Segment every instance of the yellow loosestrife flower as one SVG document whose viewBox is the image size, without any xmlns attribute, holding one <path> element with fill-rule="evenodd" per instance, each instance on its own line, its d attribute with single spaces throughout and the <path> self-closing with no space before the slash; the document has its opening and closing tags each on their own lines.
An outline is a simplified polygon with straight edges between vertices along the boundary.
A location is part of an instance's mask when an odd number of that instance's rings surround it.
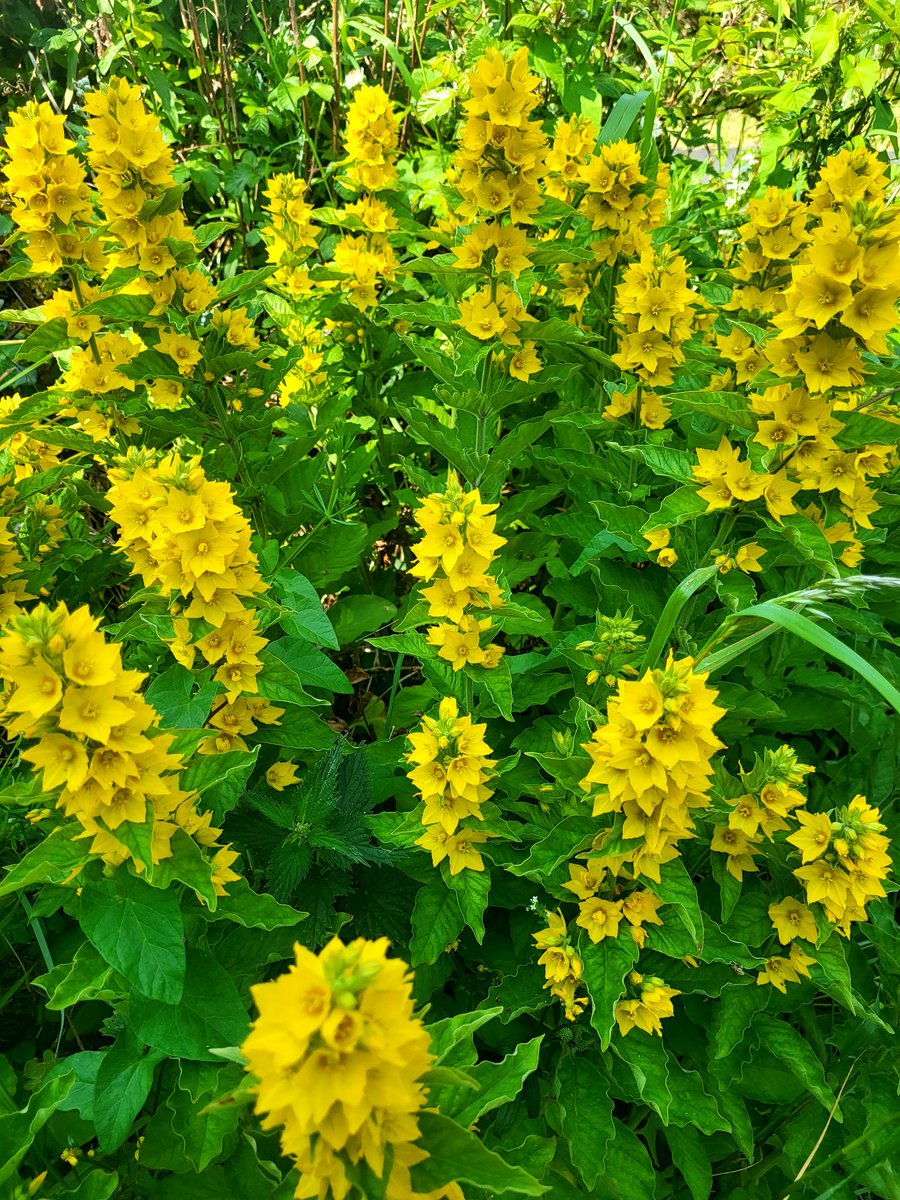
<svg viewBox="0 0 900 1200">
<path fill-rule="evenodd" d="M 280 1126 L 283 1153 L 293 1159 L 301 1176 L 294 1195 L 342 1200 L 350 1189 L 349 1169 L 364 1161 L 379 1179 L 384 1173 L 389 1151 L 393 1162 L 386 1189 L 387 1200 L 417 1200 L 410 1181 L 410 1168 L 429 1156 L 418 1144 L 418 1114 L 429 1101 L 422 1077 L 432 1065 L 428 1032 L 414 1012 L 411 977 L 403 961 L 387 958 L 388 940 L 342 942 L 336 937 L 317 955 L 297 944 L 294 964 L 278 978 L 251 988 L 258 1015 L 242 1049 L 255 1080 L 256 1106 L 265 1130 Z M 463 1200 L 459 1187 L 453 1183 L 430 1197 Z"/>
</svg>

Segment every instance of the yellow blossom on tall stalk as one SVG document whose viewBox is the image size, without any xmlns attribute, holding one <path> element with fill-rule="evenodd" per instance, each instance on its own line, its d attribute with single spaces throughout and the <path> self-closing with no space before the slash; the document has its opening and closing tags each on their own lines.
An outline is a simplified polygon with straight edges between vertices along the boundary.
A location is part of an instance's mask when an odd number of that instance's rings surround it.
<svg viewBox="0 0 900 1200">
<path fill-rule="evenodd" d="M 438 654 L 457 671 L 468 666 L 497 667 L 504 649 L 496 644 L 482 645 L 481 638 L 493 625 L 490 617 L 478 618 L 468 610 L 497 609 L 503 605 L 503 594 L 490 569 L 506 540 L 495 533 L 497 504 L 484 504 L 477 489 L 466 492 L 451 471 L 445 493 L 432 493 L 423 499 L 414 516 L 425 536 L 414 547 L 416 562 L 409 573 L 430 584 L 421 593 L 428 606 L 428 615 L 441 621 L 427 630 L 428 643 L 438 647 Z"/>
<path fill-rule="evenodd" d="M 361 233 L 347 232 L 336 243 L 330 268 L 342 277 L 341 284 L 350 303 L 363 312 L 376 307 L 382 283 L 394 281 L 399 263 L 388 236 L 397 228 L 397 220 L 391 208 L 374 193 L 395 188 L 397 180 L 395 164 L 399 142 L 399 123 L 393 103 L 381 86 L 362 85 L 355 90 L 347 112 L 344 170 L 340 182 L 354 193 L 364 193 L 345 208 L 341 223 Z M 338 281 L 320 281 L 319 287 L 334 288 Z"/>
<path fill-rule="evenodd" d="M 698 326 L 697 309 L 702 299 L 688 286 L 687 265 L 681 255 L 672 255 L 667 248 L 647 248 L 638 261 L 628 266 L 616 291 L 615 315 L 620 327 L 618 350 L 612 357 L 614 362 L 625 371 L 634 374 L 641 383 L 651 388 L 673 383 L 673 370 L 684 361 L 683 343 L 689 339 Z M 639 415 L 643 423 L 650 428 L 661 428 L 670 412 L 660 399 L 651 394 L 644 397 L 642 388 L 637 399 L 642 403 Z"/>
<path fill-rule="evenodd" d="M 858 567 L 864 549 L 856 529 L 872 529 L 871 517 L 879 508 L 870 480 L 890 470 L 894 457 L 893 447 L 877 444 L 847 449 L 839 441 L 845 425 L 835 414 L 864 402 L 858 393 L 871 369 L 862 354 L 883 355 L 888 349 L 887 337 L 898 328 L 897 302 L 900 298 L 900 209 L 887 196 L 887 169 L 871 151 L 854 146 L 828 158 L 806 203 L 794 199 L 788 190 L 772 188 L 748 204 L 749 220 L 738 230 L 742 247 L 730 271 L 736 283 L 728 308 L 768 318 L 774 336 L 757 337 L 737 324 L 714 340 L 738 382 L 752 384 L 763 374 L 762 386 L 750 394 L 750 412 L 757 419 L 752 441 L 763 448 L 765 468 L 751 471 L 753 488 L 735 491 L 731 479 L 711 475 L 702 462 L 695 474 L 710 485 L 700 491 L 711 509 L 763 499 L 775 522 L 798 511 L 797 493 L 816 492 L 827 501 L 800 509 L 819 525 L 830 544 L 845 546 L 840 556 L 846 567 Z"/>
<path fill-rule="evenodd" d="M 799 826 L 786 840 L 801 853 L 801 866 L 794 868 L 794 874 L 804 887 L 807 904 L 820 904 L 826 918 L 846 937 L 850 936 L 851 923 L 867 920 L 865 906 L 869 901 L 886 895 L 883 884 L 890 872 L 892 861 L 888 853 L 889 843 L 878 809 L 868 804 L 864 796 L 856 795 L 849 803 L 829 816 L 822 813 L 797 813 Z"/>
<path fill-rule="evenodd" d="M 120 527 L 120 546 L 147 587 L 157 587 L 171 600 L 173 613 L 180 619 L 170 650 L 183 665 L 192 667 L 197 650 L 209 664 L 220 664 L 214 678 L 225 687 L 229 701 L 258 690 L 256 678 L 263 665 L 258 655 L 267 642 L 258 632 L 256 615 L 244 603 L 265 589 L 251 545 L 251 527 L 235 502 L 228 484 L 207 479 L 198 456 L 184 461 L 176 452 L 161 458 L 154 452 L 132 448 L 110 473 L 112 485 L 109 492 L 112 519 Z M 189 640 L 190 621 L 205 621 L 214 628 L 194 640 Z"/>
<path fill-rule="evenodd" d="M 560 912 L 553 913 L 548 911 L 546 915 L 548 923 L 547 927 L 532 935 L 538 949 L 542 951 L 537 963 L 544 967 L 546 980 L 544 987 L 563 1003 L 566 1019 L 573 1020 L 587 1007 L 587 999 L 579 993 L 583 968 L 583 961 L 570 941 L 564 918 Z"/>
<path fill-rule="evenodd" d="M 418 1144 L 418 1116 L 429 1100 L 422 1078 L 432 1064 L 428 1032 L 414 1012 L 411 975 L 403 961 L 387 958 L 388 940 L 356 940 L 346 945 L 335 937 L 318 955 L 295 944 L 295 960 L 286 973 L 250 989 L 259 1013 L 242 1048 L 255 1081 L 256 1109 L 266 1130 L 280 1126 L 282 1151 L 293 1160 L 300 1174 L 295 1197 L 341 1200 L 350 1192 L 353 1167 L 364 1162 L 379 1180 L 390 1165 L 385 1200 L 416 1200 L 409 1169 L 429 1156 Z M 427 1194 L 430 1200 L 463 1200 L 457 1184 Z"/>
<path fill-rule="evenodd" d="M 636 997 L 618 1001 L 615 1007 L 615 1017 L 621 1035 L 625 1036 L 634 1029 L 638 1029 L 648 1034 L 662 1035 L 661 1020 L 674 1015 L 673 998 L 681 994 L 678 990 L 666 986 L 661 979 L 654 977 L 645 977 L 636 972 L 629 974 L 628 983 L 639 993 Z"/>
<path fill-rule="evenodd" d="M 468 819 L 484 820 L 480 806 L 494 794 L 488 785 L 495 762 L 490 758 L 491 750 L 484 738 L 486 725 L 473 723 L 470 715 L 460 715 L 457 700 L 446 698 L 441 701 L 437 718 L 423 717 L 421 728 L 408 736 L 412 747 L 405 759 L 414 766 L 407 774 L 422 799 L 421 820 L 427 831 L 415 843 L 431 853 L 433 866 L 437 866 L 446 859 L 452 876 L 464 869 L 484 870 L 483 860 L 476 847 L 487 839 L 488 835 L 463 825 Z"/>
<path fill-rule="evenodd" d="M 140 277 L 125 289 L 151 294 L 160 313 L 172 300 L 179 282 L 174 274 L 180 260 L 173 251 L 178 243 L 187 247 L 189 261 L 193 256 L 194 236 L 179 207 L 158 203 L 175 186 L 173 153 L 163 140 L 158 118 L 147 110 L 138 87 L 114 76 L 104 88 L 86 94 L 88 159 L 106 219 L 105 242 L 110 267 L 140 267 Z"/>
<path fill-rule="evenodd" d="M 222 831 L 211 826 L 211 814 L 197 811 L 194 794 L 180 788 L 181 755 L 170 752 L 174 737 L 158 729 L 159 714 L 139 695 L 144 674 L 123 668 L 120 644 L 107 641 L 86 606 L 71 612 L 61 603 L 54 610 L 42 605 L 16 618 L 0 637 L 0 675 L 7 686 L 0 720 L 10 737 L 23 737 L 31 743 L 20 755 L 41 775 L 42 790 L 66 816 L 75 818 L 91 842 L 89 851 L 113 866 L 135 858 L 129 840 L 123 836 L 128 827 L 152 824 L 151 856 L 154 864 L 172 856 L 171 837 L 181 828 L 209 851 L 216 891 L 225 895 L 225 884 L 239 877 L 230 869 L 237 855 L 217 840 Z M 139 873 L 145 865 L 134 859 Z"/>
<path fill-rule="evenodd" d="M 651 231 L 662 223 L 664 219 L 670 168 L 665 164 L 658 165 L 656 180 L 651 181 L 642 173 L 640 147 L 621 139 L 600 146 L 579 165 L 576 176 L 577 183 L 586 190 L 580 210 L 591 222 L 592 230 L 607 234 L 591 245 L 596 262 L 613 264 L 621 257 L 633 258 L 643 255 L 651 246 Z"/>
<path fill-rule="evenodd" d="M 50 273 L 85 259 L 95 264 L 104 257 L 92 227 L 93 209 L 91 194 L 82 164 L 73 153 L 76 144 L 65 135 L 65 115 L 55 113 L 49 103 L 31 101 L 12 113 L 4 138 L 4 147 L 9 157 L 3 168 L 6 181 L 4 189 L 12 201 L 10 214 L 16 227 L 25 237 L 25 249 L 34 273 Z"/>
<path fill-rule="evenodd" d="M 500 341 L 492 356 L 512 377 L 526 382 L 542 365 L 534 342 L 520 337 L 522 326 L 533 321 L 518 291 L 506 278 L 516 281 L 530 266 L 533 247 L 523 226 L 531 226 L 543 199 L 540 182 L 547 172 L 547 139 L 539 123 L 528 116 L 538 104 L 539 77 L 529 73 L 527 49 L 522 47 L 507 61 L 497 50 L 489 50 L 466 76 L 471 96 L 464 104 L 466 119 L 447 179 L 460 198 L 450 223 L 462 230 L 462 238 L 453 248 L 458 268 L 476 275 L 477 281 L 460 303 L 457 325 L 481 341 Z"/>
<path fill-rule="evenodd" d="M 715 704 L 717 693 L 706 685 L 707 675 L 695 672 L 692 658 L 676 660 L 671 654 L 664 668 L 649 671 L 639 680 L 618 682 L 616 695 L 607 702 L 607 723 L 597 728 L 586 747 L 593 764 L 581 784 L 585 791 L 594 793 L 594 815 L 613 813 L 622 815 L 621 836 L 638 841 L 633 849 L 607 856 L 602 851 L 608 832 L 599 833 L 593 846 L 608 868 L 618 873 L 627 870 L 635 879 L 644 874 L 659 883 L 661 865 L 679 856 L 678 840 L 693 836 L 692 809 L 708 807 L 713 754 L 724 745 L 713 733 L 713 726 L 726 712 Z"/>
<path fill-rule="evenodd" d="M 752 873 L 759 870 L 754 859 L 763 853 L 763 839 L 772 843 L 776 834 L 790 829 L 792 820 L 804 820 L 805 795 L 800 789 L 806 775 L 812 772 L 813 768 L 798 761 L 796 754 L 789 746 L 783 745 L 776 750 L 766 750 L 750 770 L 741 773 L 742 792 L 728 800 L 730 810 L 725 824 L 717 824 L 712 834 L 711 851 L 726 855 L 725 868 L 736 880 L 742 881 L 744 872 Z"/>
</svg>

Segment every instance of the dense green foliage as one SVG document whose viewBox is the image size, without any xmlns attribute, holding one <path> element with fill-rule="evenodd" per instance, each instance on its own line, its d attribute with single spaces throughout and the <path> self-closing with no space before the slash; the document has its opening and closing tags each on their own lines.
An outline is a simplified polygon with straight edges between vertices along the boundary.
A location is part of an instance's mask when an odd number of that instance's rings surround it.
<svg viewBox="0 0 900 1200">
<path fill-rule="evenodd" d="M 4 681 L 0 853 L 0 1197 L 45 1200 L 275 1198 L 321 1194 L 297 1141 L 263 1120 L 250 1027 L 281 1049 L 254 985 L 285 978 L 297 943 L 318 955 L 332 939 L 390 939 L 431 1041 L 418 1164 L 397 1135 L 383 1163 L 346 1160 L 351 1198 L 547 1196 L 553 1200 L 900 1200 L 900 943 L 883 843 L 900 841 L 900 617 L 898 100 L 900 13 L 875 0 L 688 0 L 660 5 L 336 1 L 332 4 L 79 1 L 8 7 L 0 20 L 5 244 L 0 261 L 0 673 Z M 484 89 L 521 140 L 478 140 Z M 646 777 L 636 759 L 656 735 L 677 745 Z M 465 786 L 444 796 L 449 744 L 464 762 Z M 330 992 L 353 1012 L 369 979 Z M 71 715 L 89 686 L 100 711 Z M 43 128 L 38 167 L 27 139 Z"/>
</svg>

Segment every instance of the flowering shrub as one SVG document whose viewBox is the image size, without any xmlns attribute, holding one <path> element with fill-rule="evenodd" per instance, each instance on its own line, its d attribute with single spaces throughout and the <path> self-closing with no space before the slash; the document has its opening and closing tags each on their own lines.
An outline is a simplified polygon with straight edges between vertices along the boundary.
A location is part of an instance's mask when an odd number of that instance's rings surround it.
<svg viewBox="0 0 900 1200">
<path fill-rule="evenodd" d="M 0 1182 L 12 1197 L 206 1196 L 409 1199 L 895 1196 L 898 938 L 891 920 L 900 667 L 896 653 L 899 216 L 890 156 L 856 138 L 787 181 L 763 158 L 739 200 L 718 194 L 715 224 L 676 203 L 685 163 L 663 161 L 648 91 L 573 92 L 523 45 L 474 46 L 461 86 L 455 142 L 423 155 L 406 142 L 409 117 L 379 84 L 362 81 L 346 99 L 342 147 L 324 174 L 329 200 L 298 171 L 272 171 L 246 269 L 219 271 L 212 222 L 189 223 L 181 171 L 147 91 L 115 75 L 63 113 L 36 99 L 11 112 L 3 139 L 9 235 L 3 280 L 35 302 L 5 312 L 15 358 L 0 407 L 0 723 L 4 729 L 2 925 L 10 952 L 0 1114 Z"/>
</svg>

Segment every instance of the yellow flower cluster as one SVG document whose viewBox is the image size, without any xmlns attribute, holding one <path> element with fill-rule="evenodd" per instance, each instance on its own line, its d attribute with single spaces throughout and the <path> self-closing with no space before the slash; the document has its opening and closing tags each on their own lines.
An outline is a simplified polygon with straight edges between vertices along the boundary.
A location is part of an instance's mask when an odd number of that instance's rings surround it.
<svg viewBox="0 0 900 1200">
<path fill-rule="evenodd" d="M 544 159 L 548 174 L 544 185 L 546 193 L 550 196 L 568 203 L 574 199 L 576 187 L 584 181 L 579 177 L 586 162 L 592 155 L 597 138 L 596 126 L 590 119 L 576 115 L 558 120 L 550 147 Z"/>
<path fill-rule="evenodd" d="M 144 105 L 140 89 L 115 76 L 104 89 L 86 94 L 85 108 L 90 117 L 87 123 L 87 156 L 108 224 L 110 266 L 117 267 L 139 266 L 141 272 L 140 289 L 148 291 L 162 307 L 174 296 L 176 282 L 168 274 L 178 265 L 171 243 L 180 242 L 193 246 L 193 234 L 179 207 L 165 211 L 170 206 L 158 203 L 174 185 L 172 152 L 163 141 L 158 119 Z"/>
<path fill-rule="evenodd" d="M 624 918 L 630 936 L 640 949 L 644 946 L 647 935 L 644 924 L 662 925 L 662 921 L 657 914 L 662 902 L 650 889 L 634 888 L 624 897 L 620 896 L 621 884 L 608 869 L 604 858 L 588 857 L 586 862 L 569 863 L 569 881 L 562 885 L 579 899 L 579 915 L 575 923 L 585 930 L 593 943 L 598 943 L 608 937 L 618 938 L 620 925 Z M 606 899 L 597 895 L 605 886 L 610 895 Z"/>
<path fill-rule="evenodd" d="M 222 831 L 211 827 L 210 813 L 199 815 L 194 806 L 194 795 L 179 788 L 180 755 L 171 753 L 172 736 L 158 731 L 158 714 L 138 693 L 145 675 L 122 668 L 120 645 L 107 641 L 86 606 L 70 613 L 64 603 L 51 610 L 45 604 L 17 617 L 0 638 L 0 674 L 7 685 L 0 720 L 9 735 L 34 741 L 21 755 L 41 773 L 43 792 L 56 795 L 55 805 L 79 823 L 91 841 L 91 851 L 113 866 L 134 857 L 126 840 L 122 840 L 123 826 L 152 823 L 151 859 L 155 864 L 171 856 L 171 837 L 181 827 L 202 846 L 212 850 L 213 881 L 219 895 L 236 875 L 230 867 L 238 855 L 216 841 Z"/>
<path fill-rule="evenodd" d="M 752 410 L 772 417 L 760 422 L 755 440 L 793 447 L 773 463 L 769 471 L 756 469 L 723 435 L 716 450 L 697 449 L 697 463 L 692 469 L 693 477 L 705 485 L 697 490 L 710 511 L 762 500 L 775 522 L 798 510 L 794 499 L 800 491 L 818 491 L 821 495 L 836 494 L 841 511 L 853 521 L 828 524 L 822 511 L 813 505 L 804 511 L 823 528 L 826 538 L 833 543 L 849 543 L 843 559 L 849 567 L 858 564 L 861 546 L 854 533 L 856 526 L 872 529 L 871 516 L 880 508 L 868 480 L 890 471 L 895 453 L 889 445 L 872 444 L 850 451 L 842 450 L 835 439 L 843 427 L 833 418 L 824 401 L 812 400 L 806 390 L 778 384 L 751 398 Z"/>
<path fill-rule="evenodd" d="M 896 303 L 900 295 L 900 214 L 883 200 L 887 181 L 885 166 L 867 149 L 841 151 L 826 162 L 811 199 L 810 210 L 818 216 L 818 223 L 808 230 L 808 243 L 791 270 L 791 282 L 783 294 L 783 307 L 771 320 L 780 333 L 769 357 L 773 370 L 785 378 L 801 373 L 810 393 L 831 392 L 834 388 L 853 387 L 864 381 L 865 368 L 859 352 L 863 348 L 877 354 L 887 351 L 885 335 L 897 327 Z"/>
<path fill-rule="evenodd" d="M 609 231 L 609 236 L 591 245 L 597 262 L 614 263 L 620 257 L 636 257 L 651 249 L 650 232 L 664 220 L 669 175 L 667 166 L 659 166 L 656 182 L 647 188 L 648 179 L 640 170 L 640 147 L 624 140 L 619 140 L 602 146 L 578 167 L 577 180 L 587 191 L 580 210 L 590 220 L 594 231 Z"/>
<path fill-rule="evenodd" d="M 486 725 L 473 723 L 470 715 L 460 715 L 456 699 L 445 698 L 440 702 L 438 718 L 423 717 L 421 729 L 408 735 L 412 748 L 406 756 L 406 761 L 415 765 L 407 774 L 424 802 L 420 820 L 427 831 L 415 843 L 431 853 L 434 867 L 447 859 L 451 875 L 455 875 L 465 868 L 483 872 L 485 866 L 477 848 L 489 835 L 462 824 L 469 819 L 484 820 L 480 806 L 494 794 L 489 786 L 494 761 L 490 759 L 491 750 L 484 738 Z"/>
<path fill-rule="evenodd" d="M 323 368 L 329 333 L 310 322 L 305 322 L 299 319 L 291 319 L 283 329 L 292 344 L 302 348 L 302 354 L 295 366 L 286 373 L 279 386 L 279 402 L 283 408 L 293 404 L 314 405 L 319 397 L 322 386 L 328 378 L 328 373 Z"/>
<path fill-rule="evenodd" d="M 841 151 L 826 161 L 808 204 L 794 200 L 788 190 L 772 188 L 748 205 L 749 219 L 739 230 L 743 246 L 730 272 L 736 282 L 729 308 L 760 312 L 770 319 L 775 336 L 759 342 L 738 326 L 716 338 L 717 349 L 730 362 L 737 383 L 752 382 L 761 372 L 770 371 L 781 380 L 750 395 L 750 411 L 758 420 L 753 440 L 767 450 L 768 472 L 754 471 L 749 494 L 731 493 L 740 502 L 758 498 L 761 488 L 771 515 L 776 520 L 797 511 L 793 498 L 800 490 L 831 494 L 849 523 L 813 505 L 804 510 L 822 529 L 830 543 L 844 546 L 840 556 L 846 566 L 857 567 L 863 553 L 856 528 L 872 529 L 871 516 L 879 508 L 869 481 L 891 468 L 891 448 L 875 444 L 845 451 L 837 442 L 844 427 L 834 411 L 857 406 L 856 388 L 865 382 L 867 368 L 861 353 L 883 354 L 887 348 L 886 336 L 898 327 L 897 302 L 900 297 L 900 216 L 895 206 L 886 201 L 886 169 L 870 151 L 860 148 Z M 705 473 L 710 508 L 729 505 L 728 485 Z"/>
<path fill-rule="evenodd" d="M 739 226 L 740 248 L 730 270 L 731 276 L 741 285 L 734 288 L 728 308 L 771 315 L 783 306 L 782 293 L 790 281 L 790 266 L 807 237 L 806 231 L 807 211 L 803 202 L 795 200 L 788 189 L 768 187 L 762 197 L 748 201 L 748 220 Z M 763 362 L 755 358 L 751 375 L 758 371 Z"/>
<path fill-rule="evenodd" d="M 83 258 L 95 263 L 103 257 L 100 243 L 91 237 L 92 202 L 83 167 L 77 157 L 70 153 L 76 144 L 65 136 L 65 117 L 54 112 L 48 103 L 31 101 L 11 114 L 5 137 L 5 148 L 9 157 L 2 170 L 6 180 L 5 189 L 12 201 L 10 215 L 17 228 L 26 236 L 25 249 L 35 273 L 49 273 Z"/>
<path fill-rule="evenodd" d="M 416 562 L 409 573 L 431 583 L 422 592 L 430 616 L 442 622 L 429 628 L 427 635 L 430 644 L 438 647 L 439 657 L 449 662 L 455 671 L 471 665 L 497 667 L 504 649 L 496 644 L 481 646 L 481 635 L 493 626 L 490 616 L 479 619 L 466 610 L 502 607 L 503 593 L 489 570 L 505 540 L 495 533 L 497 505 L 482 504 L 478 489 L 465 492 L 455 474 L 450 472 L 446 493 L 432 493 L 422 500 L 414 518 L 425 535 L 414 548 Z"/>
<path fill-rule="evenodd" d="M 174 656 L 187 667 L 192 666 L 197 649 L 209 664 L 221 663 L 214 678 L 225 686 L 229 701 L 257 689 L 256 677 L 263 666 L 257 654 L 267 643 L 258 633 L 255 615 L 245 607 L 244 601 L 265 589 L 251 545 L 251 527 L 235 502 L 228 484 L 207 479 L 198 456 L 185 461 L 175 452 L 159 460 L 155 452 L 132 448 L 110 473 L 112 485 L 108 494 L 112 518 L 120 529 L 120 546 L 147 587 L 157 587 L 173 601 L 175 613 L 181 611 L 181 600 L 189 601 L 175 627 L 176 640 L 170 645 Z M 205 620 L 213 629 L 194 642 L 190 641 L 190 620 Z"/>
<path fill-rule="evenodd" d="M 801 852 L 802 865 L 793 872 L 804 886 L 807 902 L 820 904 L 828 921 L 837 926 L 840 932 L 849 937 L 851 923 L 866 920 L 865 906 L 872 898 L 885 896 L 883 882 L 890 870 L 889 841 L 885 836 L 879 810 L 869 805 L 864 795 L 857 795 L 845 806 L 830 817 L 824 813 L 800 812 L 796 814 L 800 827 L 786 839 Z"/>
<path fill-rule="evenodd" d="M 294 1160 L 301 1175 L 295 1197 L 344 1200 L 351 1188 L 349 1169 L 364 1161 L 380 1180 L 388 1163 L 392 1163 L 385 1193 L 386 1200 L 414 1200 L 409 1168 L 429 1156 L 415 1143 L 419 1135 L 418 1114 L 428 1101 L 421 1078 L 433 1063 L 427 1030 L 414 1014 L 411 977 L 404 962 L 387 958 L 388 940 L 342 942 L 335 937 L 317 956 L 298 944 L 289 971 L 251 989 L 259 1013 L 242 1048 L 249 1070 L 256 1078 L 256 1109 L 265 1129 L 281 1126 L 282 1151 Z M 460 1189 L 454 1184 L 431 1196 L 462 1200 Z"/>
<path fill-rule="evenodd" d="M 615 1016 L 620 1032 L 623 1036 L 635 1028 L 650 1034 L 662 1035 L 661 1020 L 674 1015 L 672 999 L 681 994 L 678 990 L 666 986 L 661 979 L 654 977 L 645 977 L 633 971 L 629 976 L 629 983 L 640 992 L 637 997 L 619 1001 L 615 1008 Z"/>
<path fill-rule="evenodd" d="M 305 265 L 310 250 L 316 248 L 317 242 L 313 208 L 306 199 L 307 184 L 292 173 L 271 176 L 264 193 L 266 202 L 262 207 L 269 215 L 267 223 L 262 227 L 261 235 L 266 246 L 268 262 L 279 267 L 272 278 L 273 283 L 293 298 L 308 295 L 313 286 Z"/>
<path fill-rule="evenodd" d="M 355 89 L 347 114 L 345 137 L 345 181 L 352 189 L 372 192 L 392 188 L 396 183 L 396 161 L 399 141 L 399 123 L 392 101 L 381 86 L 361 85 Z"/>
<path fill-rule="evenodd" d="M 458 318 L 455 323 L 479 340 L 499 338 L 503 346 L 511 350 L 507 358 L 500 350 L 496 355 L 496 362 L 504 363 L 511 377 L 527 382 L 530 376 L 541 369 L 542 364 L 532 340 L 522 341 L 519 335 L 523 324 L 536 321 L 528 312 L 515 290 L 507 285 L 495 282 L 490 286 L 474 291 L 460 301 Z"/>
<path fill-rule="evenodd" d="M 27 591 L 27 583 L 21 576 L 23 560 L 9 516 L 0 516 L 0 626 L 7 624 L 17 613 L 21 603 L 34 597 Z"/>
<path fill-rule="evenodd" d="M 726 869 L 738 881 L 742 880 L 744 872 L 756 872 L 754 856 L 760 852 L 760 837 L 772 843 L 775 833 L 790 829 L 789 819 L 793 819 L 794 810 L 805 806 L 806 799 L 800 788 L 806 775 L 812 772 L 813 768 L 798 761 L 796 754 L 789 746 L 783 745 L 774 751 L 767 750 L 750 771 L 741 774 L 743 792 L 728 800 L 731 807 L 726 824 L 716 826 L 711 841 L 711 851 L 726 854 Z"/>
<path fill-rule="evenodd" d="M 362 312 L 377 307 L 380 287 L 383 281 L 393 282 L 399 264 L 392 246 L 386 236 L 368 233 L 364 236 L 346 235 L 339 240 L 335 247 L 331 267 L 343 277 L 341 282 L 346 288 L 347 299 Z"/>
<path fill-rule="evenodd" d="M 528 119 L 538 100 L 534 93 L 540 80 L 528 72 L 527 49 L 521 48 L 508 63 L 497 50 L 488 51 L 468 74 L 471 95 L 464 105 L 467 117 L 447 180 L 462 198 L 450 223 L 469 227 L 454 251 L 457 268 L 489 276 L 490 284 L 470 290 L 460 303 L 457 325 L 480 340 L 499 339 L 508 352 L 500 350 L 494 355 L 512 377 L 525 382 L 542 367 L 534 342 L 518 337 L 523 324 L 533 321 L 516 290 L 498 279 L 505 274 L 517 279 L 530 265 L 531 245 L 524 230 L 515 226 L 533 224 L 533 215 L 543 201 L 539 182 L 546 173 L 547 140 L 539 123 Z"/>
<path fill-rule="evenodd" d="M 594 799 L 594 814 L 621 813 L 623 818 L 621 833 L 625 839 L 638 839 L 638 845 L 621 853 L 605 855 L 603 848 L 611 830 L 600 834 L 594 844 L 603 864 L 618 874 L 626 864 L 635 879 L 643 874 L 659 882 L 660 865 L 678 857 L 677 840 L 692 835 L 691 809 L 709 806 L 711 755 L 723 745 L 711 729 L 726 711 L 714 704 L 717 693 L 706 685 L 706 675 L 695 672 L 690 657 L 675 661 L 671 654 L 664 668 L 647 672 L 639 681 L 619 681 L 616 695 L 607 702 L 607 724 L 599 727 L 586 747 L 593 763 L 581 786 L 588 793 L 596 784 L 606 789 Z"/>
<path fill-rule="evenodd" d="M 573 1020 L 583 1011 L 587 1004 L 586 998 L 578 994 L 583 970 L 583 961 L 570 941 L 565 920 L 560 911 L 554 913 L 547 911 L 547 928 L 532 935 L 538 949 L 543 952 L 538 959 L 538 964 L 544 967 L 546 980 L 544 987 L 549 989 L 551 994 L 563 1003 L 566 1019 Z"/>
<path fill-rule="evenodd" d="M 279 174 L 270 179 L 265 192 L 266 202 L 263 207 L 270 217 L 261 231 L 267 250 L 268 261 L 278 267 L 272 278 L 273 286 L 295 303 L 313 293 L 317 285 L 310 275 L 308 258 L 317 245 L 314 210 L 305 198 L 306 183 L 292 174 Z M 292 312 L 285 319 L 276 312 L 275 316 L 290 345 L 303 347 L 304 354 L 281 380 L 279 400 L 283 408 L 292 403 L 312 403 L 326 377 L 323 371 L 325 334 L 322 329 Z"/>
<path fill-rule="evenodd" d="M 507 213 L 514 224 L 530 224 L 543 199 L 538 181 L 547 173 L 546 158 L 548 142 L 539 122 L 530 120 L 529 115 L 539 102 L 536 93 L 541 79 L 528 71 L 528 49 L 522 46 L 507 63 L 498 50 L 488 50 L 467 76 L 471 96 L 463 105 L 467 118 L 460 134 L 460 146 L 454 156 L 448 179 L 462 198 L 456 214 L 466 223 Z"/>
<path fill-rule="evenodd" d="M 359 235 L 348 233 L 341 237 L 335 246 L 330 268 L 341 276 L 341 280 L 322 281 L 318 286 L 330 288 L 340 285 L 353 305 L 363 312 L 378 306 L 380 284 L 395 280 L 398 261 L 387 235 L 397 227 L 396 218 L 389 206 L 370 193 L 394 187 L 396 183 L 395 161 L 398 147 L 398 120 L 391 100 L 380 86 L 363 85 L 356 89 L 347 113 L 345 174 L 342 181 L 353 191 L 365 190 L 366 194 L 345 209 L 344 222 L 365 231 Z"/>
<path fill-rule="evenodd" d="M 643 427 L 650 429 L 662 429 L 671 415 L 671 409 L 658 394 L 640 386 L 628 392 L 615 391 L 601 414 L 605 420 L 614 421 L 636 412 L 637 417 Z"/>
<path fill-rule="evenodd" d="M 623 370 L 635 374 L 640 381 L 653 387 L 673 383 L 673 369 L 685 361 L 681 347 L 697 327 L 697 307 L 701 302 L 700 298 L 688 285 L 686 261 L 679 255 L 673 255 L 665 248 L 651 249 L 642 252 L 638 262 L 628 265 L 616 290 L 616 317 L 621 328 L 617 352 L 611 358 Z"/>
</svg>

